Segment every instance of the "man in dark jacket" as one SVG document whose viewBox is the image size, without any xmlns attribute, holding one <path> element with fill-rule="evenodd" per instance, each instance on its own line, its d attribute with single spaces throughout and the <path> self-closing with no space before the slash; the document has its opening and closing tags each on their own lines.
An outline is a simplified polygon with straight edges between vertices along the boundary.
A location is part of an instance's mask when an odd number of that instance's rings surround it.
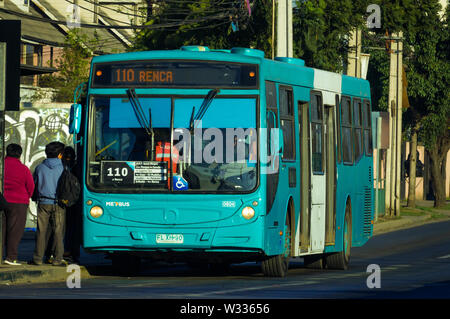
<svg viewBox="0 0 450 319">
<path fill-rule="evenodd" d="M 52 223 L 55 245 L 55 255 L 52 265 L 57 266 L 64 265 L 63 260 L 64 246 L 63 242 L 65 218 L 65 209 L 59 205 L 56 196 L 57 185 L 60 177 L 64 169 L 63 164 L 61 160 L 65 145 L 59 142 L 52 142 L 47 145 L 45 151 L 48 158 L 35 168 L 34 179 L 37 190 L 37 199 L 38 203 L 37 218 L 36 245 L 32 263 L 37 265 L 41 265 L 47 244 L 47 233 L 51 218 L 54 222 Z"/>
</svg>

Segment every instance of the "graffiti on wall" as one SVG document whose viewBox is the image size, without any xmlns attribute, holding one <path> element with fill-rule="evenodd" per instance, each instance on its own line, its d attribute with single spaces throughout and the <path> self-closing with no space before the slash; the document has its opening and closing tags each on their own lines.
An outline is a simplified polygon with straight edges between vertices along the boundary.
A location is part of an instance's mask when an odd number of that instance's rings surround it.
<svg viewBox="0 0 450 319">
<path fill-rule="evenodd" d="M 40 164 L 46 157 L 45 152 L 45 147 L 49 142 L 58 141 L 68 145 L 72 145 L 72 138 L 68 131 L 69 109 L 61 108 L 30 108 L 12 112 L 6 112 L 5 117 L 5 130 L 4 143 L 5 147 L 11 143 L 20 144 L 23 150 L 21 160 L 30 170 L 33 173 L 36 166 Z M 30 201 L 29 211 L 27 218 L 27 228 L 34 228 L 36 224 L 36 207 L 35 203 Z"/>
</svg>

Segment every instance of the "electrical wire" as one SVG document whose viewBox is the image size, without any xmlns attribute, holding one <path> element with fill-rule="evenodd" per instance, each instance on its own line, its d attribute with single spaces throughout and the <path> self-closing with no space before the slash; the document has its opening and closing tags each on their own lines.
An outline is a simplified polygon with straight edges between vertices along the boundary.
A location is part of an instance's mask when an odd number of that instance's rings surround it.
<svg viewBox="0 0 450 319">
<path fill-rule="evenodd" d="M 93 5 L 97 5 L 99 7 L 105 8 L 106 10 L 110 10 L 117 13 L 124 14 L 134 17 L 143 18 L 141 19 L 145 19 L 148 17 L 145 15 L 138 15 L 130 13 L 125 13 L 119 10 L 111 8 L 107 6 L 100 3 L 96 3 L 92 1 L 87 0 L 83 0 Z M 164 5 L 169 4 L 196 4 L 200 2 L 197 0 L 190 1 L 186 0 L 177 1 L 175 0 L 165 0 L 164 2 L 160 1 L 159 1 L 153 4 L 160 4 Z M 240 1 L 233 0 L 231 1 L 216 1 L 217 5 L 219 3 L 221 4 L 228 5 L 235 5 L 237 4 L 235 3 Z M 142 6 L 141 9 L 145 8 L 146 7 Z M 110 4 L 113 5 L 120 5 L 118 4 Z M 213 2 L 209 2 L 213 4 L 215 3 Z M 140 5 L 137 2 L 136 5 Z M 128 5 L 132 5 L 131 3 Z M 211 11 L 207 11 L 205 12 L 209 12 Z"/>
<path fill-rule="evenodd" d="M 77 25 L 83 28 L 111 29 L 154 29 L 165 28 L 169 27 L 182 26 L 190 23 L 194 23 L 205 22 L 211 20 L 228 17 L 227 13 L 219 13 L 213 16 L 206 17 L 202 19 L 185 20 L 178 22 L 159 24 L 132 25 L 128 26 L 122 26 L 94 24 L 81 23 L 77 23 Z M 0 11 L 27 19 L 54 24 L 67 24 L 67 21 L 63 21 L 37 17 L 14 11 L 2 8 L 0 8 Z"/>
</svg>

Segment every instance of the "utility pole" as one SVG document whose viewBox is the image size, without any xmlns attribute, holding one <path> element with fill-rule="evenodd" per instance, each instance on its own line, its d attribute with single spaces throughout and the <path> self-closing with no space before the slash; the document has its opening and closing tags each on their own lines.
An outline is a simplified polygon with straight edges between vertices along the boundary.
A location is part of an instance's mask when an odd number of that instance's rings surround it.
<svg viewBox="0 0 450 319">
<path fill-rule="evenodd" d="M 271 42 L 272 60 L 273 60 L 275 56 L 275 14 L 276 10 L 275 9 L 275 0 L 272 0 L 272 44 Z"/>
<path fill-rule="evenodd" d="M 389 95 L 388 99 L 389 103 L 389 130 L 391 134 L 389 149 L 387 151 L 386 176 L 386 215 L 391 216 L 400 216 L 400 200 L 401 164 L 401 149 L 402 127 L 402 54 L 403 46 L 402 39 L 403 33 L 399 32 L 392 35 L 388 40 L 391 40 L 390 57 Z"/>
<path fill-rule="evenodd" d="M 292 1 L 286 0 L 278 0 L 277 13 L 277 57 L 293 57 L 293 38 L 292 15 Z"/>
<path fill-rule="evenodd" d="M 403 32 L 400 31 L 398 34 L 398 39 L 396 42 L 396 57 L 397 61 L 396 68 L 396 96 L 397 104 L 396 102 L 397 110 L 397 132 L 396 136 L 397 140 L 396 159 L 396 177 L 395 200 L 395 216 L 400 218 L 401 196 L 401 166 L 402 158 L 401 154 L 402 136 L 402 113 L 403 105 L 402 101 L 403 93 L 403 72 L 402 74 L 403 66 Z"/>
<path fill-rule="evenodd" d="M 361 76 L 361 29 L 356 29 L 351 32 L 349 42 L 349 49 L 348 56 L 347 75 L 360 78 Z"/>
</svg>

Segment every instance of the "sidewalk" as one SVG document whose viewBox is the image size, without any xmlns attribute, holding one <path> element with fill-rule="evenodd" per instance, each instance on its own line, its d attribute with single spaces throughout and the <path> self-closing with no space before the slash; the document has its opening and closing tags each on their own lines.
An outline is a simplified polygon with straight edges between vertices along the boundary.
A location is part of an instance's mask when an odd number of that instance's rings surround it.
<svg viewBox="0 0 450 319">
<path fill-rule="evenodd" d="M 67 272 L 67 267 L 53 266 L 51 264 L 35 265 L 29 265 L 28 262 L 32 259 L 35 246 L 35 233 L 31 231 L 25 232 L 19 247 L 19 258 L 20 266 L 15 266 L 4 264 L 0 264 L 0 286 L 14 284 L 22 284 L 42 282 L 49 282 L 56 281 L 65 282 L 67 278 L 72 272 Z M 105 254 L 87 254 L 82 249 L 80 258 L 81 262 L 80 269 L 82 278 L 87 278 L 91 276 L 88 270 L 94 268 L 94 266 L 105 265 L 110 264 L 110 260 L 105 259 Z"/>
<path fill-rule="evenodd" d="M 384 216 L 379 217 L 378 221 L 374 223 L 373 236 L 397 230 L 410 228 L 428 223 L 444 221 L 450 219 L 450 201 L 447 201 L 447 205 L 442 209 L 436 209 L 433 207 L 434 203 L 433 201 L 416 200 L 416 209 L 413 209 L 406 207 L 406 202 L 402 203 L 401 212 L 401 218 L 387 218 Z"/>
<path fill-rule="evenodd" d="M 28 265 L 27 262 L 32 259 L 35 242 L 35 236 L 34 232 L 25 232 L 19 248 L 19 261 L 23 264 L 19 266 L 13 266 L 5 264 L 0 264 L 0 288 L 5 285 L 58 281 L 64 283 L 71 273 L 68 273 L 66 267 L 56 267 L 51 265 L 45 264 L 41 266 Z M 444 221 L 450 219 L 450 203 L 449 201 L 445 209 L 433 209 L 433 201 L 417 201 L 417 208 L 412 210 L 402 206 L 402 214 L 401 218 L 387 218 L 380 216 L 378 220 L 374 225 L 373 236 L 378 235 L 396 230 L 405 229 L 421 225 L 427 223 Z M 95 276 L 95 269 L 97 266 L 110 265 L 111 261 L 105 258 L 104 254 L 87 254 L 82 249 L 80 271 L 81 269 L 81 278 L 84 279 Z"/>
</svg>

